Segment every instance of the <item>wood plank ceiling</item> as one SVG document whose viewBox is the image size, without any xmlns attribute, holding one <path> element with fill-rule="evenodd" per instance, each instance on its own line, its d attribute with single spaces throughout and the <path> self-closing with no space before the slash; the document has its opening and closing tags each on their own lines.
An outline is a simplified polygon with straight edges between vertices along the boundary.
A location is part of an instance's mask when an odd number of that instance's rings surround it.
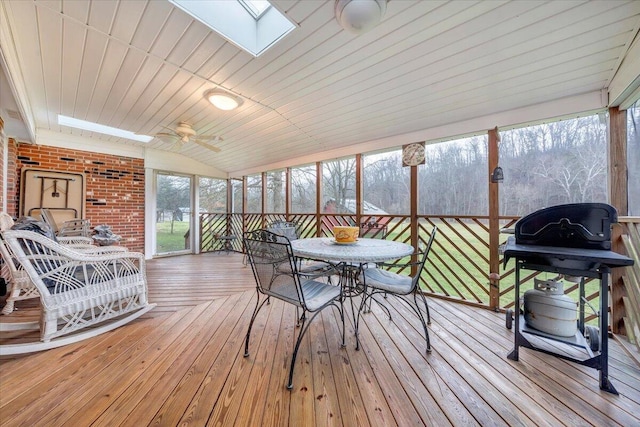
<svg viewBox="0 0 640 427">
<path fill-rule="evenodd" d="M 334 0 L 280 0 L 273 2 L 299 27 L 257 59 L 165 1 L 96 0 L 92 1 L 2 0 L 0 7 L 15 47 L 17 63 L 8 64 L 22 73 L 11 78 L 23 82 L 36 131 L 45 130 L 138 146 L 144 144 L 57 125 L 57 113 L 150 135 L 187 120 L 199 133 L 221 135 L 225 141 L 215 143 L 223 150 L 219 154 L 193 144 L 183 146 L 181 153 L 227 173 L 383 138 L 395 136 L 586 93 L 607 90 L 640 28 L 640 1 L 390 1 L 382 24 L 358 37 L 341 28 L 334 17 Z M 232 91 L 246 99 L 241 108 L 227 113 L 214 108 L 202 97 L 205 91 L 219 86 Z M 169 150 L 172 144 L 156 139 L 146 146 Z"/>
</svg>

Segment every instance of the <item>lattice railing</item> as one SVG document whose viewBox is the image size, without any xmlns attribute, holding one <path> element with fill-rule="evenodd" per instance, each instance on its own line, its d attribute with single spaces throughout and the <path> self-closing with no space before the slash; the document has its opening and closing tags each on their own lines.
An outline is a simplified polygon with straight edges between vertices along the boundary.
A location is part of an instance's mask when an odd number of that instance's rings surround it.
<svg viewBox="0 0 640 427">
<path fill-rule="evenodd" d="M 489 218 L 485 216 L 419 216 L 417 229 L 419 246 L 425 246 L 433 226 L 438 226 L 438 233 L 421 278 L 421 285 L 425 292 L 435 296 L 481 306 L 489 306 L 490 280 Z M 215 250 L 213 236 L 217 233 L 232 234 L 238 237 L 233 243 L 233 249 L 239 252 L 243 251 L 241 237 L 243 232 L 262 228 L 277 220 L 295 221 L 299 237 L 331 236 L 333 225 L 356 225 L 356 215 L 299 214 L 248 214 L 201 214 L 201 251 Z M 390 215 L 382 217 L 361 216 L 361 234 L 367 237 L 382 238 L 411 244 L 411 218 L 406 215 Z M 500 254 L 500 268 L 499 295 L 501 308 L 514 308 L 514 265 L 511 261 L 505 268 Z M 534 277 L 550 278 L 552 274 L 523 271 L 521 287 L 521 295 L 533 286 Z M 598 307 L 599 285 L 595 280 L 588 279 L 585 286 L 587 299 L 594 307 Z M 565 293 L 578 302 L 578 284 L 565 282 Z M 500 228 L 512 228 L 517 217 L 501 217 Z M 500 234 L 500 245 L 505 244 L 509 234 Z M 587 320 L 593 320 L 596 316 L 587 310 Z M 397 262 L 407 262 L 408 258 Z"/>
</svg>

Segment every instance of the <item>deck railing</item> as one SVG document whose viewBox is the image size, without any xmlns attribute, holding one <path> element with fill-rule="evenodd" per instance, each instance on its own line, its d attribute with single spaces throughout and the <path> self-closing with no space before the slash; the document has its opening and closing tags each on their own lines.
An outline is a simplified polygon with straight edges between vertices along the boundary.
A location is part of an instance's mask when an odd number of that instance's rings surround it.
<svg viewBox="0 0 640 427">
<path fill-rule="evenodd" d="M 619 295 L 623 295 L 621 305 L 624 309 L 620 317 L 622 322 L 619 332 L 625 332 L 631 343 L 635 343 L 636 347 L 636 355 L 640 349 L 640 217 L 625 217 L 620 220 L 620 224 L 624 226 L 621 233 L 622 244 L 628 256 L 634 259 L 634 265 L 627 267 L 617 275 L 622 283 Z M 614 276 L 614 280 L 618 278 Z"/>
<path fill-rule="evenodd" d="M 503 265 L 503 258 L 499 254 L 500 280 L 490 279 L 489 216 L 444 216 L 424 215 L 418 217 L 418 241 L 420 246 L 426 245 L 428 234 L 434 225 L 438 227 L 438 234 L 426 266 L 421 275 L 422 290 L 432 296 L 478 306 L 496 309 L 514 308 L 514 262 Z M 356 225 L 356 216 L 345 214 L 334 215 L 324 214 L 267 214 L 221 214 L 205 213 L 200 215 L 201 223 L 201 242 L 200 247 L 202 252 L 220 249 L 216 236 L 232 234 L 240 238 L 243 232 L 265 227 L 270 223 L 277 220 L 294 221 L 297 225 L 299 237 L 330 236 L 333 225 Z M 367 237 L 381 238 L 408 243 L 412 242 L 410 215 L 387 215 L 383 217 L 369 217 L 365 215 L 360 218 L 360 223 Z M 594 308 L 599 306 L 599 284 L 590 278 L 585 281 L 585 298 Z M 533 287 L 533 278 L 538 277 L 551 278 L 552 273 L 527 272 L 522 277 L 521 294 Z M 565 282 L 565 293 L 578 302 L 578 284 Z M 490 307 L 491 285 L 498 285 L 499 307 Z M 512 228 L 518 217 L 500 217 L 500 228 Z M 238 238 L 232 242 L 233 249 L 242 253 L 242 240 Z M 587 311 L 587 321 L 597 319 L 597 313 Z M 634 222 L 621 219 L 620 225 L 623 229 Z M 500 245 L 504 244 L 509 234 L 500 234 Z"/>
</svg>

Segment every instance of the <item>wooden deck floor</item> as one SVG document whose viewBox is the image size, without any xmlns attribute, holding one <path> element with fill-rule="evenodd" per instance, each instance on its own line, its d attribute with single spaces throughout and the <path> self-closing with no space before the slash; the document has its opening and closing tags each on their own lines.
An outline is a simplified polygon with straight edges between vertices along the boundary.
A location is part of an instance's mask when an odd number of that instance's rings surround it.
<svg viewBox="0 0 640 427">
<path fill-rule="evenodd" d="M 366 316 L 362 332 L 362 349 L 356 352 L 351 321 L 347 327 L 347 348 L 340 348 L 337 313 L 328 310 L 314 321 L 299 352 L 292 392 L 285 387 L 295 326 L 295 310 L 277 301 L 264 308 L 254 325 L 249 357 L 243 358 L 243 339 L 256 299 L 250 268 L 243 268 L 241 255 L 207 254 L 152 260 L 147 265 L 151 301 L 159 306 L 131 324 L 81 343 L 0 362 L 0 425 L 5 426 L 134 426 L 157 425 L 300 426 L 323 425 L 364 426 L 471 425 L 494 426 L 585 426 L 640 426 L 640 368 L 610 339 L 610 379 L 621 394 L 617 396 L 598 390 L 598 371 L 524 348 L 517 363 L 505 358 L 513 345 L 513 333 L 504 327 L 504 315 L 435 299 L 429 299 L 433 321 L 430 330 L 434 352 L 428 355 L 416 321 L 401 304 L 392 306 L 393 322 L 377 307 Z M 29 316 L 28 307 L 17 315 Z"/>
</svg>

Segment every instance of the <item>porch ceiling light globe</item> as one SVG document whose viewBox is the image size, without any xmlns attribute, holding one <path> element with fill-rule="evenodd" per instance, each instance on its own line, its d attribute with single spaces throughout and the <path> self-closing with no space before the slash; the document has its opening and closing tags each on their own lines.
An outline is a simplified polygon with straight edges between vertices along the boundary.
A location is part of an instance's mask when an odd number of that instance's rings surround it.
<svg viewBox="0 0 640 427">
<path fill-rule="evenodd" d="M 217 108 L 223 110 L 227 111 L 235 109 L 239 107 L 243 102 L 242 98 L 236 96 L 227 92 L 218 89 L 215 89 L 205 92 L 205 98 L 213 105 Z"/>
<path fill-rule="evenodd" d="M 335 16 L 340 25 L 347 30 L 355 34 L 360 34 L 369 30 L 375 26 L 380 22 L 386 11 L 387 4 L 387 0 L 336 0 L 335 5 Z"/>
</svg>

